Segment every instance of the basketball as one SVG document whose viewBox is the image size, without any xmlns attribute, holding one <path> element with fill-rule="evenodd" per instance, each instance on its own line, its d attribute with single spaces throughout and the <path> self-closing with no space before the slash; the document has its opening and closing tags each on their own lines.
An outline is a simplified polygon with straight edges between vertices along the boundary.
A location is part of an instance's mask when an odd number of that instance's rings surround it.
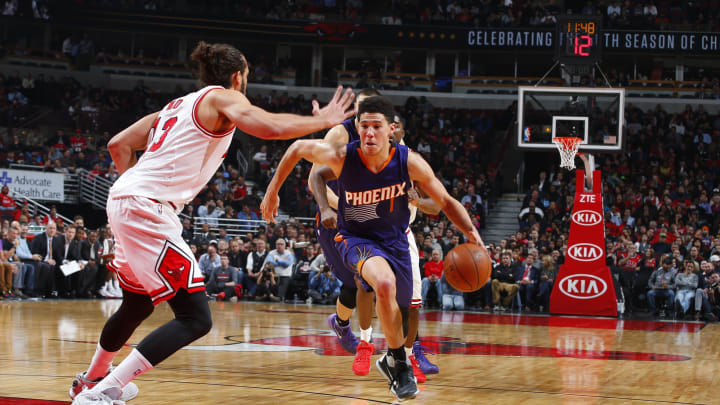
<svg viewBox="0 0 720 405">
<path fill-rule="evenodd" d="M 448 283 L 456 289 L 462 292 L 472 292 L 478 290 L 483 287 L 490 278 L 492 267 L 492 262 L 485 248 L 475 244 L 465 243 L 454 248 L 445 256 L 443 273 Z"/>
</svg>

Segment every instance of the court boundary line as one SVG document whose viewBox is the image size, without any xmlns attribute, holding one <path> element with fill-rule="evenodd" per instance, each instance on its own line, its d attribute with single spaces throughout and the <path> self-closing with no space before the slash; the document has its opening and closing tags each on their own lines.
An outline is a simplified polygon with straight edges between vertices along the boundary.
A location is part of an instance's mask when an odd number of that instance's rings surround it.
<svg viewBox="0 0 720 405">
<path fill-rule="evenodd" d="M 244 385 L 198 382 L 175 380 L 144 379 L 138 378 L 137 381 L 153 383 L 170 383 L 221 387 L 229 387 L 249 389 L 254 389 L 271 391 L 290 392 L 292 393 L 318 395 L 324 397 L 328 397 L 354 399 L 367 401 L 372 403 L 383 404 L 396 404 L 396 401 L 390 402 L 381 400 L 359 397 L 348 395 L 343 395 L 321 392 L 306 391 L 269 387 L 264 387 Z M 46 375 L 20 374 L 4 373 L 0 373 L 0 376 L 17 377 L 34 377 L 57 378 L 70 378 L 70 376 Z M 27 399 L 37 401 L 36 399 L 19 397 L 7 397 L 10 398 Z M 46 400 L 49 401 L 63 401 L 61 400 Z M 166 370 L 175 370 L 173 369 L 163 369 Z"/>
<path fill-rule="evenodd" d="M 542 391 L 535 390 L 492 387 L 462 386 L 446 384 L 431 384 L 426 383 L 426 387 L 451 388 L 473 390 L 527 393 L 544 395 L 574 397 L 593 398 L 627 401 L 634 401 L 663 404 L 692 405 L 710 405 L 702 402 L 683 402 L 630 397 L 626 396 L 597 395 L 589 394 Z M 333 397 L 364 400 L 381 404 L 394 404 L 398 402 L 389 402 L 365 398 L 334 394 L 276 388 L 240 385 L 171 380 L 162 380 L 139 378 L 136 381 L 149 382 L 156 382 L 214 386 L 244 388 L 318 395 L 328 397 Z M 256 371 L 223 370 L 212 367 L 194 367 L 190 368 L 176 367 L 159 367 L 155 369 L 166 371 L 187 371 L 222 372 L 234 374 L 261 376 L 289 377 L 319 380 L 329 376 L 272 373 Z M 0 373 L 0 376 L 40 377 L 61 378 L 71 378 L 71 376 Z M 38 360 L 18 360 L 21 361 L 43 363 L 59 363 L 50 361 Z M 333 380 L 355 381 L 355 379 L 339 377 L 329 377 Z"/>
</svg>

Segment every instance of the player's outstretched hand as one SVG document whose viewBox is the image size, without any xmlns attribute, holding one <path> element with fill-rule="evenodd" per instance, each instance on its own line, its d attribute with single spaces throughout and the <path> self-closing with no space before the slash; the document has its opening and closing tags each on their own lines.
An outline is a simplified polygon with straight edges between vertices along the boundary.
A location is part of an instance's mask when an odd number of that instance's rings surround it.
<svg viewBox="0 0 720 405">
<path fill-rule="evenodd" d="M 278 194 L 266 193 L 260 206 L 262 218 L 268 222 L 276 223 L 275 218 L 277 215 L 277 211 L 280 203 Z"/>
<path fill-rule="evenodd" d="M 487 250 L 485 245 L 481 238 L 479 233 L 475 227 L 473 227 L 471 231 L 466 233 L 465 234 L 466 239 L 467 237 L 468 243 L 477 244 L 481 246 L 482 248 Z"/>
<path fill-rule="evenodd" d="M 354 114 L 354 109 L 351 108 L 355 96 L 351 88 L 346 89 L 344 93 L 342 85 L 338 87 L 332 99 L 325 107 L 317 109 L 317 114 L 316 111 L 316 103 L 313 103 L 313 115 L 319 116 L 325 118 L 328 123 L 328 127 L 332 127 L 341 123 Z"/>
<path fill-rule="evenodd" d="M 321 217 L 321 222 L 323 226 L 327 229 L 335 229 L 337 226 L 337 216 L 336 212 L 332 209 L 328 207 L 329 208 L 322 209 L 320 213 Z"/>
</svg>

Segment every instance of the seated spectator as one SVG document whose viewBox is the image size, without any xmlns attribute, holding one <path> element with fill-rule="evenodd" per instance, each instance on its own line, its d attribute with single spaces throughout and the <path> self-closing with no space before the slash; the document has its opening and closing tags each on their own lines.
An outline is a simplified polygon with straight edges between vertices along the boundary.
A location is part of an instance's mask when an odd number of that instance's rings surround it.
<svg viewBox="0 0 720 405">
<path fill-rule="evenodd" d="M 19 229 L 15 226 L 10 226 L 7 231 L 7 236 L 1 243 L 4 260 L 12 265 L 16 266 L 18 270 L 14 273 L 13 282 L 13 293 L 17 296 L 23 298 L 25 295 L 22 290 L 26 291 L 29 295 L 34 288 L 35 271 L 33 266 L 22 262 L 18 254 L 18 250 L 20 242 L 19 237 Z"/>
<path fill-rule="evenodd" d="M 36 260 L 38 273 L 48 275 L 43 284 L 39 278 L 37 287 L 39 294 L 43 296 L 56 298 L 58 295 L 55 285 L 55 267 L 56 263 L 54 259 L 52 248 L 52 241 L 57 231 L 57 226 L 54 221 L 50 221 L 45 226 L 45 232 L 34 236 L 30 247 L 33 259 Z"/>
<path fill-rule="evenodd" d="M 286 294 L 290 285 L 293 267 L 295 263 L 295 255 L 288 249 L 286 249 L 286 241 L 282 238 L 278 238 L 275 243 L 276 249 L 269 252 L 269 253 L 265 259 L 265 263 L 272 263 L 274 271 L 278 278 L 277 282 L 278 286 L 278 295 L 282 301 L 286 298 Z"/>
<path fill-rule="evenodd" d="M 216 240 L 216 234 L 210 230 L 210 225 L 206 222 L 201 224 L 201 232 L 194 235 L 193 243 L 199 246 L 208 245 L 212 240 Z"/>
<path fill-rule="evenodd" d="M 243 273 L 236 268 L 229 265 L 229 259 L 227 254 L 220 254 L 220 267 L 214 267 L 206 286 L 207 293 L 215 296 L 217 301 L 223 301 L 230 300 L 236 303 L 238 295 L 242 295 L 242 286 L 240 282 Z"/>
<path fill-rule="evenodd" d="M 257 215 L 254 211 L 250 210 L 250 208 L 247 204 L 243 204 L 242 206 L 242 210 L 237 214 L 237 218 L 241 220 L 258 220 L 258 216 Z"/>
<path fill-rule="evenodd" d="M 423 303 L 429 306 L 430 303 L 427 300 L 427 296 L 430 289 L 434 289 L 437 295 L 436 302 L 438 306 L 442 306 L 442 300 L 443 292 L 442 287 L 439 281 L 442 276 L 443 270 L 442 252 L 438 249 L 432 249 L 431 259 L 424 264 L 424 274 L 426 276 L 422 279 L 421 290 Z"/>
<path fill-rule="evenodd" d="M 444 277 L 442 277 L 439 282 L 441 286 L 439 289 L 442 291 L 442 311 L 463 310 L 465 307 L 465 302 L 464 298 L 463 293 L 457 290 L 450 285 Z"/>
<path fill-rule="evenodd" d="M 248 253 L 246 263 L 246 271 L 242 283 L 246 289 L 250 298 L 254 296 L 256 292 L 256 288 L 258 280 L 262 272 L 263 266 L 269 253 L 266 249 L 266 242 L 262 239 L 259 238 L 255 240 L 255 249 Z"/>
<path fill-rule="evenodd" d="M 540 269 L 535 264 L 535 254 L 529 254 L 522 266 L 517 267 L 518 272 L 516 274 L 516 281 L 519 288 L 519 292 L 523 300 L 524 310 L 529 312 L 533 306 L 534 308 L 534 297 L 537 290 L 537 286 L 539 282 L 540 274 Z"/>
<path fill-rule="evenodd" d="M 312 274 L 309 278 L 308 295 L 312 300 L 311 302 L 325 305 L 326 304 L 334 304 L 339 296 L 341 284 L 335 277 L 328 265 L 324 265 L 321 272 Z"/>
<path fill-rule="evenodd" d="M 263 267 L 263 269 L 258 279 L 254 297 L 255 301 L 271 301 L 276 302 L 280 301 L 278 294 L 277 277 L 274 271 L 274 266 L 272 262 L 266 262 Z"/>
<path fill-rule="evenodd" d="M 207 248 L 207 252 L 201 255 L 198 261 L 198 265 L 200 269 L 206 280 L 211 276 L 214 268 L 221 266 L 221 262 L 220 257 L 217 253 L 217 246 L 213 240 Z"/>
<path fill-rule="evenodd" d="M 17 298 L 13 291 L 13 282 L 14 274 L 18 272 L 18 267 L 10 263 L 6 260 L 4 252 L 0 252 L 0 300 L 5 299 L 10 299 Z"/>
<path fill-rule="evenodd" d="M 654 271 L 651 275 L 648 281 L 648 285 L 650 289 L 648 292 L 648 298 L 649 308 L 651 315 L 657 317 L 658 313 L 656 305 L 656 297 L 663 297 L 667 300 L 668 306 L 672 311 L 675 299 L 675 294 L 674 290 L 675 286 L 675 277 L 676 271 L 673 267 L 674 260 L 670 257 L 664 257 L 661 267 Z"/>
<path fill-rule="evenodd" d="M 677 290 L 675 297 L 675 309 L 677 319 L 682 319 L 689 311 L 691 303 L 695 298 L 696 291 L 699 283 L 698 276 L 695 272 L 695 262 L 692 260 L 686 260 L 683 265 L 684 272 L 676 274 L 675 283 Z"/>
<path fill-rule="evenodd" d="M 519 290 L 519 286 L 516 284 L 516 280 L 514 275 L 516 271 L 512 265 L 512 257 L 510 251 L 504 251 L 501 256 L 501 262 L 494 267 L 492 271 L 491 278 L 492 298 L 494 306 L 494 310 L 504 310 L 511 307 L 512 302 Z"/>
<path fill-rule="evenodd" d="M 85 272 L 82 282 L 78 291 L 78 296 L 82 298 L 94 298 L 99 287 L 98 279 L 105 276 L 105 271 L 101 271 L 100 254 L 101 245 L 98 239 L 98 231 L 90 231 L 85 239 L 81 243 L 81 258 L 87 262 L 83 271 Z"/>
<path fill-rule="evenodd" d="M 540 271 L 538 290 L 539 301 L 542 311 L 549 311 L 549 302 L 555 279 L 556 279 L 558 270 L 551 255 L 545 255 L 542 260 Z"/>
<path fill-rule="evenodd" d="M 15 215 L 17 209 L 17 205 L 15 201 L 9 194 L 9 187 L 6 185 L 0 189 L 0 216 L 4 219 L 13 219 Z"/>
<path fill-rule="evenodd" d="M 229 242 L 229 249 L 228 256 L 230 265 L 236 268 L 241 271 L 245 269 L 246 267 L 248 252 L 243 250 L 244 245 L 241 240 L 235 239 L 231 239 Z"/>
</svg>

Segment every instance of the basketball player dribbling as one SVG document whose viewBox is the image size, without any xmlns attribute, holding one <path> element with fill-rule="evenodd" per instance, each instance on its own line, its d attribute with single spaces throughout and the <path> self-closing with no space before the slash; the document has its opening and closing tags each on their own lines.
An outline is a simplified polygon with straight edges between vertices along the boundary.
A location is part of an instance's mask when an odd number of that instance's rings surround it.
<svg viewBox="0 0 720 405">
<path fill-rule="evenodd" d="M 328 319 L 329 324 L 336 334 L 342 346 L 349 352 L 355 354 L 352 370 L 357 375 L 368 375 L 370 367 L 370 358 L 375 349 L 371 342 L 372 328 L 372 294 L 361 288 L 355 288 L 354 273 L 342 265 L 332 239 L 336 233 L 336 212 L 328 203 L 337 206 L 336 181 L 328 181 L 329 188 L 325 186 L 325 181 L 315 170 L 311 172 L 309 182 L 310 188 L 327 195 L 316 199 L 320 216 L 318 223 L 319 238 L 327 259 L 337 263 L 333 268 L 339 278 L 351 286 L 344 289 L 338 299 L 336 314 L 331 315 Z M 404 348 L 412 364 L 415 377 L 420 384 L 426 381 L 426 374 L 435 374 L 439 372 L 439 368 L 425 357 L 425 349 L 420 342 L 418 333 L 420 308 L 422 304 L 421 285 L 421 276 L 419 264 L 419 255 L 414 236 L 408 227 L 407 234 L 412 263 L 413 293 L 409 310 L 409 327 Z M 435 216 L 441 209 L 429 198 L 422 198 L 416 189 L 412 188 L 408 191 L 410 203 L 410 224 L 414 221 L 418 207 L 424 212 Z M 324 139 L 331 142 L 343 137 L 352 141 L 358 139 L 354 120 L 350 119 L 343 122 L 342 130 L 340 126 L 332 129 Z M 353 310 L 355 293 L 357 294 L 357 306 L 361 329 L 360 343 L 350 330 L 349 319 Z M 400 117 L 394 116 L 395 128 L 391 134 L 391 142 L 402 143 L 405 133 Z M 357 96 L 355 106 L 367 97 L 364 90 Z M 339 132 L 340 136 L 333 135 Z"/>
<path fill-rule="evenodd" d="M 376 311 L 389 347 L 388 353 L 375 363 L 379 370 L 389 381 L 391 391 L 400 399 L 414 398 L 419 393 L 412 369 L 403 346 L 407 332 L 407 310 L 411 303 L 412 287 L 411 260 L 406 232 L 410 216 L 407 193 L 411 182 L 415 182 L 441 207 L 448 217 L 465 235 L 469 242 L 482 245 L 482 241 L 463 206 L 448 194 L 441 182 L 436 178 L 431 167 L 416 152 L 410 152 L 406 146 L 390 143 L 389 136 L 395 127 L 392 103 L 385 97 L 377 96 L 364 99 L 358 107 L 359 140 L 346 145 L 329 143 L 321 140 L 294 142 L 285 153 L 267 190 L 261 206 L 263 218 L 273 222 L 279 205 L 278 190 L 300 159 L 329 166 L 319 170 L 326 180 L 338 177 L 338 233 L 336 237 L 336 246 L 345 265 L 357 273 L 366 291 L 374 291 L 376 295 Z"/>
<path fill-rule="evenodd" d="M 336 302 L 336 313 L 331 315 L 328 319 L 328 324 L 336 334 L 343 348 L 352 354 L 356 354 L 356 349 L 359 343 L 350 326 L 350 317 L 357 306 L 361 329 L 361 336 L 369 343 L 372 332 L 372 294 L 363 294 L 362 288 L 358 290 L 353 272 L 346 269 L 335 247 L 334 237 L 338 231 L 332 227 L 326 227 L 321 220 L 322 216 L 336 217 L 335 210 L 328 205 L 329 214 L 318 211 L 316 224 L 318 239 L 328 264 L 336 276 L 342 283 L 340 295 Z M 356 127 L 355 118 L 349 118 L 329 131 L 323 139 L 329 143 L 343 145 L 359 139 Z M 356 114 L 359 102 L 368 97 L 379 95 L 378 91 L 371 88 L 361 90 L 356 98 L 355 107 Z M 337 207 L 336 181 L 329 181 L 326 186 L 332 189 L 328 192 L 331 207 Z M 314 172 L 321 166 L 314 164 L 310 173 L 310 180 Z M 309 186 L 312 192 L 313 186 L 311 180 Z M 322 188 L 326 188 L 323 182 Z"/>
<path fill-rule="evenodd" d="M 74 405 L 93 404 L 121 404 L 137 395 L 138 389 L 132 380 L 155 366 L 184 346 L 205 335 L 211 328 L 212 322 L 201 273 L 190 248 L 181 237 L 182 227 L 177 216 L 185 204 L 193 200 L 216 172 L 227 152 L 236 128 L 263 139 L 292 139 L 338 124 L 348 117 L 354 96 L 349 88 L 345 93 L 339 86 L 331 102 L 322 109 L 316 107 L 316 116 L 299 116 L 291 114 L 274 114 L 252 105 L 244 95 L 249 68 L 243 54 L 230 45 L 199 42 L 190 57 L 198 64 L 199 78 L 207 87 L 172 101 L 162 110 L 144 117 L 111 139 L 108 149 L 121 176 L 110 190 L 107 205 L 108 220 L 115 232 L 116 250 L 115 259 L 107 266 L 117 273 L 123 292 L 122 304 L 116 313 L 109 318 L 103 329 L 95 354 L 87 371 L 77 375 L 70 390 Z M 142 321 L 152 313 L 156 304 L 167 300 L 176 317 L 146 336 L 116 368 L 112 367 L 113 359 Z M 146 151 L 137 160 L 136 151 Z"/>
</svg>

